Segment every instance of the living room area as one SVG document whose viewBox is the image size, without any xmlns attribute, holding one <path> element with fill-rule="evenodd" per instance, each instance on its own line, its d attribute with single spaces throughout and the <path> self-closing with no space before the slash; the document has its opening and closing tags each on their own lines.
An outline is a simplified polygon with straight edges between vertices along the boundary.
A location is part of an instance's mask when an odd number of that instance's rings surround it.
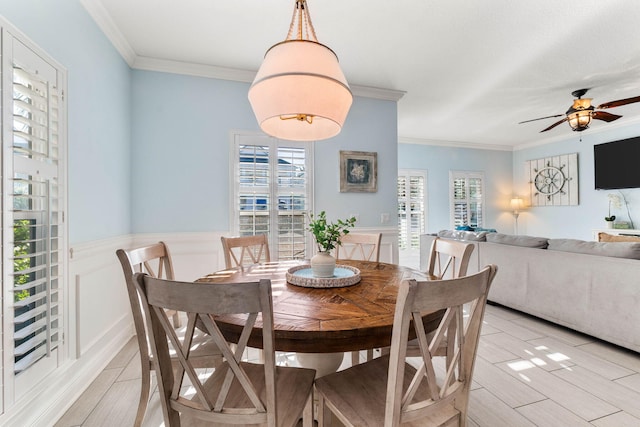
<svg viewBox="0 0 640 427">
<path fill-rule="evenodd" d="M 325 210 L 333 218 L 357 217 L 356 231 L 382 234 L 381 262 L 420 268 L 421 237 L 464 226 L 513 238 L 564 239 L 595 243 L 599 232 L 640 235 L 640 185 L 598 185 L 597 152 L 601 146 L 640 137 L 640 101 L 601 109 L 603 103 L 640 96 L 640 52 L 628 40 L 635 40 L 640 7 L 628 0 L 610 6 L 594 1 L 558 6 L 552 0 L 520 8 L 492 1 L 492 8 L 506 7 L 499 23 L 479 5 L 391 5 L 359 1 L 341 6 L 323 0 L 309 4 L 320 39 L 336 50 L 345 71 L 360 62 L 375 70 L 375 62 L 395 62 L 393 50 L 379 34 L 369 36 L 385 52 L 376 57 L 356 29 L 388 24 L 380 15 L 404 8 L 400 27 L 422 27 L 426 18 L 435 34 L 423 39 L 406 38 L 413 53 L 428 64 L 413 93 L 381 71 L 349 82 L 354 101 L 340 133 L 327 140 L 280 147 L 300 149 L 308 163 L 298 170 L 308 173 L 307 207 L 314 212 Z M 242 36 L 203 40 L 203 34 L 190 35 L 215 58 L 224 43 L 246 52 L 257 62 L 230 66 L 193 62 L 188 55 L 193 46 L 176 37 L 174 49 L 185 54 L 176 58 L 135 44 L 170 33 L 165 9 L 144 13 L 145 1 L 67 0 L 56 2 L 0 0 L 0 26 L 3 32 L 3 89 L 31 63 L 9 58 L 47 59 L 48 67 L 38 75 L 56 75 L 64 115 L 60 116 L 60 213 L 61 219 L 60 270 L 65 279 L 59 290 L 60 341 L 47 357 L 22 373 L 14 370 L 13 305 L 12 235 L 6 230 L 3 239 L 3 326 L 0 425 L 105 425 L 114 420 L 130 421 L 139 380 L 131 312 L 115 250 L 163 241 L 170 245 L 179 278 L 191 281 L 225 267 L 220 238 L 238 234 L 242 224 L 240 202 L 241 147 L 266 147 L 275 140 L 262 132 L 246 95 L 270 41 Z M 639 260 L 529 248 L 494 247 L 485 241 L 475 249 L 476 269 L 500 257 L 494 305 L 487 308 L 472 392 L 471 426 L 640 426 L 640 348 L 635 325 L 640 298 L 634 289 Z M 419 224 L 411 224 L 417 257 L 407 258 L 401 253 L 398 182 L 402 174 L 421 177 Z M 376 190 L 341 191 L 343 154 L 362 153 L 376 158 Z M 293 1 L 256 6 L 278 9 L 273 22 L 243 0 L 244 13 L 232 15 L 238 27 L 275 27 L 276 41 L 285 35 Z M 593 120 L 586 129 L 574 132 L 564 112 L 577 98 L 570 92 L 586 87 L 594 107 L 622 116 L 615 120 Z M 202 5 L 211 17 L 198 28 L 223 27 L 227 5 Z M 613 167 L 613 175 L 638 175 L 634 155 L 622 153 Z M 4 108 L 3 165 L 11 164 L 11 116 Z M 593 34 L 620 26 L 620 51 L 609 48 Z M 255 193 L 255 206 L 270 198 L 283 205 L 302 195 Z M 354 26 L 352 17 L 373 7 L 379 20 Z M 590 45 L 571 51 L 569 42 L 587 29 Z M 518 41 L 512 36 L 526 17 L 537 24 Z M 556 27 L 566 28 L 561 41 L 535 42 Z M 473 31 L 463 31 L 465 22 L 481 30 L 486 43 L 473 43 Z M 458 200 L 456 182 L 476 183 L 473 195 L 467 190 Z M 448 75 L 458 84 L 440 87 L 432 76 Z M 552 68 L 535 68 L 549 54 L 557 61 Z M 197 16 L 187 13 L 172 16 L 176 26 Z M 144 425 L 160 425 L 162 415 L 156 410 Z M 128 39 L 127 29 L 142 27 L 141 39 Z M 340 50 L 343 40 L 355 40 L 356 47 L 347 53 Z M 451 39 L 447 48 L 438 44 L 438 30 Z M 13 195 L 3 190 L 3 206 L 11 206 Z M 564 58 L 551 52 L 558 46 L 572 54 Z M 342 36 L 331 35 L 335 28 L 355 31 Z M 545 286 L 535 287 L 532 280 L 547 277 Z M 555 128 L 539 132 L 559 120 Z"/>
</svg>

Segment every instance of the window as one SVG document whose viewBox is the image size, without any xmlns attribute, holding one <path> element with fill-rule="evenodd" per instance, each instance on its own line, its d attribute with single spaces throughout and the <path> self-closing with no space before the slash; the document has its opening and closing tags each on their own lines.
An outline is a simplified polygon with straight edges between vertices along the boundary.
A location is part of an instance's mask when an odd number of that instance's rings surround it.
<svg viewBox="0 0 640 427">
<path fill-rule="evenodd" d="M 426 200 L 426 173 L 419 171 L 400 170 L 398 178 L 398 214 L 399 236 L 399 250 L 420 249 L 420 235 L 425 232 L 426 216 L 425 202 Z"/>
<path fill-rule="evenodd" d="M 473 172 L 450 172 L 450 190 L 451 210 L 452 216 L 451 221 L 453 228 L 460 226 L 483 227 L 484 183 L 484 177 L 483 173 Z"/>
<path fill-rule="evenodd" d="M 59 366 L 62 359 L 63 327 L 63 293 L 65 289 L 66 232 L 64 222 L 64 160 L 65 110 L 63 85 L 65 81 L 64 71 L 52 61 L 45 61 L 46 55 L 35 52 L 4 30 L 3 35 L 3 80 L 11 90 L 3 92 L 3 104 L 10 106 L 11 116 L 3 119 L 3 128 L 11 130 L 11 138 L 3 138 L 3 153 L 12 155 L 3 161 L 3 185 L 5 189 L 3 208 L 3 275 L 4 291 L 13 295 L 12 301 L 4 306 L 4 318 L 12 320 L 6 322 L 4 332 L 13 339 L 12 367 L 17 384 L 28 371 L 39 378 Z M 21 386 L 15 385 L 16 390 L 26 390 Z"/>
<path fill-rule="evenodd" d="M 311 143 L 284 142 L 270 137 L 257 135 L 236 135 L 233 150 L 232 171 L 234 188 L 232 205 L 234 209 L 234 233 L 243 236 L 264 233 L 268 235 L 272 258 L 282 260 L 308 258 L 307 254 L 310 247 L 310 234 L 306 231 L 307 213 L 311 208 Z"/>
</svg>

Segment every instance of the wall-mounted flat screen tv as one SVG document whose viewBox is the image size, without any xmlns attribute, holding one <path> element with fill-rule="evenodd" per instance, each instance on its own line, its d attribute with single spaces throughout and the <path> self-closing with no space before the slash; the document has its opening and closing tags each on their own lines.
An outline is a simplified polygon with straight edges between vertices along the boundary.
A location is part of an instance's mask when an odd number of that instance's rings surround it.
<svg viewBox="0 0 640 427">
<path fill-rule="evenodd" d="M 635 137 L 602 144 L 594 145 L 594 161 L 595 189 L 609 189 L 640 188 L 640 137 Z"/>
</svg>

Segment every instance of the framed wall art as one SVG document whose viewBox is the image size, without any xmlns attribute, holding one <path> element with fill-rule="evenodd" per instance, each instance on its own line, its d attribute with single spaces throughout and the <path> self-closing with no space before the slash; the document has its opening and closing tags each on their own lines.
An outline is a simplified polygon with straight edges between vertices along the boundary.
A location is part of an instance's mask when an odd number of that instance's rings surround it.
<svg viewBox="0 0 640 427">
<path fill-rule="evenodd" d="M 579 193 L 578 182 L 578 160 L 577 153 L 573 153 L 526 161 L 526 171 L 528 174 L 531 191 L 531 206 L 565 206 L 578 205 L 578 197 Z"/>
<path fill-rule="evenodd" d="M 340 151 L 340 192 L 377 192 L 377 152 L 348 151 Z"/>
</svg>

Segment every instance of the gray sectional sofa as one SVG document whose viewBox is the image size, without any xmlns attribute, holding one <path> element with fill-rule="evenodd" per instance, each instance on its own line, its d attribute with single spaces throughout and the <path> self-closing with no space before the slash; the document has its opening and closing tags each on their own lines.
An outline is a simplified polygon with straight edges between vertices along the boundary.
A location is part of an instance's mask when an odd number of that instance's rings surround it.
<svg viewBox="0 0 640 427">
<path fill-rule="evenodd" d="M 468 272 L 472 273 L 489 263 L 498 265 L 498 272 L 490 290 L 489 300 L 550 321 L 640 353 L 640 242 L 594 242 L 570 239 L 551 239 L 527 236 L 515 236 L 497 233 L 481 233 L 450 231 L 439 232 L 440 237 L 468 241 L 475 245 Z M 429 248 L 436 235 L 422 235 L 421 247 Z M 427 264 L 426 253 L 421 260 L 421 268 L 425 269 Z"/>
</svg>

